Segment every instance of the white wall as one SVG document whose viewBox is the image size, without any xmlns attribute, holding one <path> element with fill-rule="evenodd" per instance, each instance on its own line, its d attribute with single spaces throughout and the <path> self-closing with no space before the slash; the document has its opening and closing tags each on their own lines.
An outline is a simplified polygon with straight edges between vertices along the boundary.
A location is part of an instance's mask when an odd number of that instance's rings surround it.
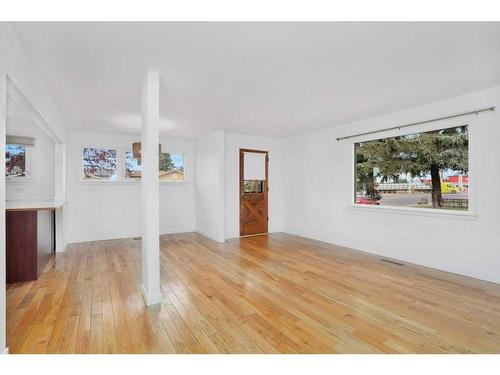
<svg viewBox="0 0 500 375">
<path fill-rule="evenodd" d="M 274 138 L 269 138 L 249 136 L 231 133 L 225 133 L 225 238 L 232 238 L 239 237 L 240 230 L 239 225 L 240 212 L 239 201 L 239 149 L 243 148 L 261 150 L 269 152 L 268 178 L 269 182 L 268 209 L 269 219 L 269 232 L 274 232 L 281 231 L 283 226 L 282 207 L 282 172 L 281 141 Z"/>
<path fill-rule="evenodd" d="M 11 135 L 32 137 L 35 138 L 35 146 L 30 149 L 31 175 L 28 182 L 6 182 L 6 200 L 27 199 L 54 199 L 55 191 L 54 184 L 55 186 L 55 145 L 52 139 L 46 134 L 32 121 L 28 118 L 7 118 L 7 134 Z"/>
<path fill-rule="evenodd" d="M 67 182 L 68 242 L 78 242 L 141 236 L 140 182 L 136 180 L 129 182 L 81 182 L 80 177 L 83 147 L 110 147 L 119 148 L 120 153 L 131 150 L 132 142 L 140 141 L 140 136 L 124 134 L 70 130 L 68 134 L 68 165 Z M 160 137 L 163 152 L 185 153 L 185 168 L 186 178 L 185 182 L 160 182 L 160 233 L 186 232 L 195 230 L 195 141 L 173 139 Z M 117 165 L 120 174 L 124 172 L 124 165 Z"/>
<path fill-rule="evenodd" d="M 5 149 L 6 105 L 8 78 L 15 84 L 63 144 L 65 139 L 65 129 L 59 117 L 58 111 L 39 78 L 38 71 L 31 62 L 11 27 L 8 23 L 0 23 L 0 156 L 0 185 L 4 187 Z M 4 351 L 6 345 L 5 334 L 5 216 L 3 213 L 0 217 L 0 353 Z M 5 189 L 1 188 L 0 193 L 0 212 L 4 213 L 5 205 Z"/>
<path fill-rule="evenodd" d="M 499 283 L 500 279 L 500 224 L 498 191 L 500 184 L 498 141 L 500 137 L 500 87 L 485 90 L 349 124 L 309 133 L 288 139 L 284 146 L 285 167 L 284 186 L 285 231 L 291 233 L 385 256 Z M 457 124 L 469 124 L 470 144 L 471 210 L 476 215 L 466 218 L 451 215 L 413 214 L 406 212 L 390 212 L 378 209 L 352 207 L 353 197 L 353 143 L 371 138 L 367 136 L 354 140 L 336 141 L 337 137 L 482 108 L 495 105 L 498 111 L 446 122 L 438 122 L 405 130 L 412 132 Z M 386 132 L 387 136 L 404 133 L 394 131 Z M 300 171 L 307 171 L 301 179 Z"/>
<path fill-rule="evenodd" d="M 6 262 L 5 239 L 5 189 L 3 188 L 5 185 L 5 147 L 6 125 L 6 119 L 7 113 L 6 109 L 7 95 L 6 85 L 7 75 L 7 62 L 5 56 L 8 50 L 7 46 L 6 27 L 0 24 L 0 188 L 0 277 L 0 354 L 4 353 L 6 350 Z"/>
<path fill-rule="evenodd" d="M 216 131 L 198 140 L 196 146 L 196 231 L 219 242 L 223 242 L 225 238 L 224 235 L 224 131 Z"/>
<path fill-rule="evenodd" d="M 217 131 L 195 142 L 184 140 L 161 138 L 163 151 L 184 152 L 186 159 L 186 183 L 160 183 L 160 233 L 196 231 L 218 241 L 239 236 L 239 148 L 248 148 L 268 150 L 270 159 L 269 168 L 270 189 L 269 196 L 269 232 L 276 232 L 282 230 L 281 185 L 281 154 L 280 143 L 277 139 L 247 136 Z M 137 141 L 138 137 L 126 134 L 69 130 L 68 135 L 68 203 L 66 208 L 68 213 L 68 242 L 78 242 L 117 238 L 140 236 L 140 185 L 134 182 L 120 183 L 81 182 L 79 178 L 81 169 L 82 147 L 87 146 L 120 148 L 122 152 L 131 148 L 132 142 Z M 123 172 L 123 166 L 118 165 L 119 172 Z"/>
</svg>

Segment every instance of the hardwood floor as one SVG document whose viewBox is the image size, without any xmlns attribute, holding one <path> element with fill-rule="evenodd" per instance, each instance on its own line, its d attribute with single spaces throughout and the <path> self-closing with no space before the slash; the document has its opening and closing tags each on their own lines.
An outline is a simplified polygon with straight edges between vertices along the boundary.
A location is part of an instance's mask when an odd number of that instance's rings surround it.
<svg viewBox="0 0 500 375">
<path fill-rule="evenodd" d="M 219 244 L 195 233 L 161 236 L 161 268 L 163 303 L 147 309 L 139 292 L 140 241 L 130 239 L 74 244 L 50 262 L 38 281 L 11 285 L 7 290 L 7 337 L 10 353 L 407 353 L 500 353 L 500 285 L 494 284 L 409 264 L 401 266 L 382 261 L 379 257 L 285 234 L 251 237 Z"/>
</svg>

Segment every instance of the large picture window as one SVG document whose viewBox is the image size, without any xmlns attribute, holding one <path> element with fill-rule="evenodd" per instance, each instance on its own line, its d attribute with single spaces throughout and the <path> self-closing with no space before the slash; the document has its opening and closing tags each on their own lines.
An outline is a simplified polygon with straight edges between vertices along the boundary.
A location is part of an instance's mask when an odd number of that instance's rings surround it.
<svg viewBox="0 0 500 375">
<path fill-rule="evenodd" d="M 117 174 L 117 150 L 104 148 L 83 148 L 83 180 L 108 181 L 112 181 L 116 180 Z"/>
<path fill-rule="evenodd" d="M 184 154 L 180 153 L 160 153 L 159 158 L 159 181 L 184 181 L 185 177 L 184 163 Z M 134 158 L 133 152 L 125 152 L 125 178 L 141 178 L 141 167 L 136 158 Z"/>
<path fill-rule="evenodd" d="M 454 127 L 402 136 L 374 140 L 355 144 L 355 204 L 361 204 L 468 211 L 469 205 L 469 157 L 469 135 L 467 126 Z"/>
</svg>

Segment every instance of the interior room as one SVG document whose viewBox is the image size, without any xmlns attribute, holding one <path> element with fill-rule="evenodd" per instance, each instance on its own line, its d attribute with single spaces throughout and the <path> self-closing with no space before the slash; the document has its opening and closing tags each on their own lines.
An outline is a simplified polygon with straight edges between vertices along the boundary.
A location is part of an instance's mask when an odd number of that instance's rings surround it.
<svg viewBox="0 0 500 375">
<path fill-rule="evenodd" d="M 0 22 L 0 192 L 0 254 L 0 352 L 12 354 L 181 354 L 390 353 L 433 354 L 500 353 L 500 267 L 498 141 L 500 134 L 500 22 Z"/>
</svg>

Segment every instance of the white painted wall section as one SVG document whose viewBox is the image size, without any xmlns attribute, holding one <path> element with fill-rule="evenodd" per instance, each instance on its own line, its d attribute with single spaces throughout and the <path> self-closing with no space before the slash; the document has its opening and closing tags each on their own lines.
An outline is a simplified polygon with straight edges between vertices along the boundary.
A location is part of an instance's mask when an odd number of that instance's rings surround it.
<svg viewBox="0 0 500 375">
<path fill-rule="evenodd" d="M 141 188 L 140 179 L 123 180 L 125 167 L 122 162 L 125 152 L 132 151 L 132 143 L 140 141 L 140 136 L 128 134 L 68 130 L 68 162 L 67 169 L 68 203 L 66 207 L 68 214 L 68 243 L 135 237 L 141 236 Z M 195 141 L 160 137 L 163 152 L 184 153 L 185 171 L 185 182 L 159 182 L 160 200 L 160 234 L 187 232 L 195 231 Z M 101 147 L 117 149 L 119 154 L 118 173 L 121 182 L 81 182 L 83 147 Z"/>
<path fill-rule="evenodd" d="M 196 147 L 196 231 L 216 241 L 221 242 L 225 241 L 224 228 L 224 131 L 216 131 L 198 140 Z"/>
<path fill-rule="evenodd" d="M 6 110 L 7 88 L 10 82 L 14 83 L 48 126 L 63 144 L 66 136 L 66 130 L 60 119 L 58 111 L 51 98 L 45 89 L 39 77 L 39 73 L 26 54 L 19 40 L 8 23 L 0 23 L 0 150 L 0 185 L 5 187 L 5 154 Z M 4 351 L 6 346 L 5 333 L 5 216 L 0 214 L 0 353 Z M 1 188 L 0 197 L 0 212 L 4 212 L 5 206 L 5 189 Z M 61 163 L 56 168 L 64 168 Z"/>
<path fill-rule="evenodd" d="M 495 166 L 499 165 L 498 141 L 500 137 L 500 86 L 340 126 L 313 132 L 288 139 L 283 146 L 286 159 L 284 165 L 284 227 L 287 232 L 377 254 L 494 282 L 500 283 L 500 235 L 498 237 L 500 202 L 497 198 L 500 175 Z M 352 207 L 354 170 L 353 143 L 370 139 L 369 136 L 338 142 L 337 137 L 468 111 L 496 105 L 497 111 L 446 122 L 437 122 L 405 130 L 409 133 L 448 126 L 469 124 L 470 140 L 470 191 L 472 216 L 466 218 L 452 215 L 421 214 Z M 389 136 L 398 134 L 397 130 L 383 134 Z M 308 172 L 301 176 L 300 171 Z"/>
</svg>

